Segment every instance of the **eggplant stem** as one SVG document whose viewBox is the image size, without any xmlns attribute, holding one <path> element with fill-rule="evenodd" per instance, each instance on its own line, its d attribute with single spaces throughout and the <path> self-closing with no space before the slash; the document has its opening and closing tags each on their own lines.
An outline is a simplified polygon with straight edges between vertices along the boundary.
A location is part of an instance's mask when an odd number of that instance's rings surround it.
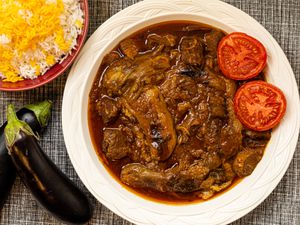
<svg viewBox="0 0 300 225">
<path fill-rule="evenodd" d="M 10 104 L 7 108 L 7 124 L 5 128 L 5 135 L 6 143 L 8 150 L 12 147 L 21 131 L 28 135 L 31 135 L 37 138 L 37 137 L 34 133 L 30 127 L 27 123 L 22 121 L 17 118 L 16 112 L 14 106 Z"/>
<path fill-rule="evenodd" d="M 40 103 L 26 105 L 25 108 L 29 109 L 29 110 L 33 111 L 36 116 L 38 121 L 41 126 L 41 127 L 45 127 L 47 125 L 51 115 L 52 101 L 48 100 L 44 100 L 46 101 L 38 102 Z"/>
</svg>

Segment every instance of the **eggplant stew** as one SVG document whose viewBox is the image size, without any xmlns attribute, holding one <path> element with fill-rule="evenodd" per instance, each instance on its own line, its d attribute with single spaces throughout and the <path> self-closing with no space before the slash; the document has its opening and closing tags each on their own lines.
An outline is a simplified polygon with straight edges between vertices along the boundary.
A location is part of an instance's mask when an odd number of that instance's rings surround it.
<svg viewBox="0 0 300 225">
<path fill-rule="evenodd" d="M 177 203 L 206 200 L 229 188 L 242 178 L 251 174 L 261 159 L 267 144 L 271 136 L 271 131 L 258 132 L 250 130 L 243 126 L 235 115 L 233 100 L 237 88 L 243 82 L 232 80 L 224 76 L 218 66 L 217 51 L 220 40 L 226 35 L 223 31 L 206 25 L 190 22 L 177 21 L 155 25 L 142 30 L 120 42 L 116 48 L 105 56 L 100 67 L 89 96 L 89 128 L 94 145 L 101 160 L 115 178 L 132 191 L 152 200 Z M 263 79 L 262 73 L 258 79 Z"/>
</svg>

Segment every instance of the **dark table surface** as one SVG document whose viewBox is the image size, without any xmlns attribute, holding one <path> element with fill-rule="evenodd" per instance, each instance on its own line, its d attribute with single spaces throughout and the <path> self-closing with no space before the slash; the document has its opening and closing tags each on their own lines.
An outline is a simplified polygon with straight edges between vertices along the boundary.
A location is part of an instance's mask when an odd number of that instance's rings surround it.
<svg viewBox="0 0 300 225">
<path fill-rule="evenodd" d="M 47 99 L 53 100 L 54 104 L 52 119 L 46 131 L 43 135 L 41 144 L 43 148 L 64 173 L 65 173 L 81 188 L 86 191 L 92 202 L 95 208 L 93 217 L 89 224 L 107 224 L 111 225 L 122 224 L 130 224 L 109 210 L 92 197 L 86 190 L 76 173 L 68 157 L 63 138 L 61 123 L 61 110 L 63 91 L 68 72 L 51 83 L 37 89 L 25 92 L 13 93 L 0 92 L 0 122 L 5 120 L 5 108 L 8 103 L 14 103 L 16 107 L 20 107 L 25 104 Z M 289 60 L 295 74 L 298 85 L 300 80 L 300 0 L 226 0 L 224 1 L 244 11 L 253 17 L 265 27 L 273 36 L 282 48 Z M 281 225 L 300 225 L 300 145 L 298 140 L 296 152 L 288 170 L 278 186 L 266 200 L 250 213 L 236 222 L 231 225 L 260 225 L 264 224 Z M 4 208 L 0 213 L 0 224 L 10 225 L 11 224 L 29 225 L 38 224 L 51 225 L 60 223 L 46 213 L 40 208 L 21 182 L 18 178 L 13 187 L 12 192 Z M 89 0 L 90 19 L 89 36 L 105 21 L 113 15 L 124 8 L 139 1 L 137 0 Z"/>
</svg>

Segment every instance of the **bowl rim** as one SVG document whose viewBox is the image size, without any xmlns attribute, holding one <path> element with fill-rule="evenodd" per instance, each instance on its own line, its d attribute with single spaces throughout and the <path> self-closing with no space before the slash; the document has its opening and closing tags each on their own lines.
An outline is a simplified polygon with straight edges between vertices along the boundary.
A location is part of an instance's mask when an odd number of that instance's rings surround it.
<svg viewBox="0 0 300 225">
<path fill-rule="evenodd" d="M 68 78 L 64 95 L 63 101 L 63 127 L 64 135 L 69 156 L 79 176 L 85 185 L 98 200 L 109 208 L 116 213 L 130 221 L 136 223 L 141 223 L 141 221 L 136 220 L 136 217 L 124 215 L 124 211 L 119 210 L 121 206 L 115 205 L 100 197 L 91 186 L 92 184 L 87 180 L 89 175 L 84 173 L 82 167 L 84 162 L 79 160 L 74 157 L 74 146 L 69 142 L 71 141 L 70 137 L 71 137 L 69 133 L 73 133 L 70 129 L 70 118 L 68 119 L 67 116 L 70 111 L 70 107 L 76 111 L 77 115 L 73 117 L 77 117 L 72 119 L 73 122 L 79 119 L 79 131 L 77 131 L 80 135 L 88 133 L 89 137 L 89 132 L 86 126 L 82 125 L 87 122 L 86 113 L 85 111 L 87 107 L 86 103 L 83 99 L 86 94 L 85 90 L 91 91 L 87 89 L 88 85 L 91 85 L 86 82 L 91 82 L 93 82 L 97 68 L 98 68 L 99 64 L 97 65 L 103 56 L 105 50 L 112 44 L 114 40 L 106 40 L 108 44 L 102 44 L 100 49 L 100 44 L 96 40 L 99 36 L 103 35 L 103 32 L 107 32 L 107 28 L 113 24 L 112 20 L 118 20 L 117 16 L 114 16 L 101 26 L 90 39 L 87 43 L 86 47 L 84 48 L 83 53 L 79 59 L 76 62 L 73 67 Z M 292 157 L 295 147 L 290 147 L 289 152 L 288 159 L 286 160 L 287 164 L 285 164 L 281 171 L 280 175 L 269 184 L 273 187 L 266 191 L 269 193 L 263 195 L 259 201 L 255 202 L 245 210 L 230 218 L 227 222 L 231 222 L 244 215 L 255 207 L 266 198 L 275 187 L 278 183 L 283 175 Z M 91 61 L 87 64 L 93 68 L 88 68 L 86 74 L 82 74 L 83 78 L 74 77 L 79 76 L 80 68 L 84 67 L 83 58 L 88 59 L 87 55 L 87 54 L 91 53 L 90 47 L 93 47 L 93 55 L 89 58 Z M 123 11 L 117 14 L 120 18 L 118 19 L 120 24 L 124 18 L 128 15 L 128 19 L 131 23 L 130 19 L 135 20 L 133 17 L 129 17 L 131 14 L 135 13 L 134 7 L 130 7 Z M 81 109 L 78 109 L 78 107 L 74 106 L 68 97 L 69 93 L 74 93 L 75 89 L 76 87 L 76 91 L 80 97 L 79 102 L 76 102 L 76 104 L 80 105 Z M 276 42 L 272 37 L 269 37 L 273 43 L 275 48 L 281 50 L 280 55 L 283 59 L 290 73 L 294 76 L 292 73 L 290 66 L 287 60 L 282 51 Z M 135 24 L 127 26 L 127 30 L 139 23 L 142 23 L 148 20 L 155 18 L 152 14 L 152 17 L 142 19 Z M 94 164 L 99 166 L 100 161 L 96 158 L 97 162 L 89 155 L 89 161 L 84 163 L 94 162 Z M 86 143 L 77 143 L 79 142 L 75 143 L 84 148 L 90 148 L 90 145 Z M 113 39 L 114 39 L 127 31 L 123 29 L 120 33 L 114 33 Z M 299 120 L 297 116 L 297 123 L 295 123 L 295 132 L 299 131 Z M 150 3 L 155 3 L 159 4 L 160 1 L 148 0 L 142 4 Z M 80 79 L 83 80 L 83 84 L 76 83 L 76 79 Z M 144 207 L 143 203 L 148 200 L 144 199 L 138 204 Z M 193 14 L 193 12 L 182 12 L 183 15 L 188 14 Z M 164 16 L 170 16 L 165 13 L 157 16 L 157 17 Z M 106 171 L 107 174 L 102 174 L 106 179 L 110 179 L 107 176 L 108 172 Z M 274 82 L 273 77 L 269 77 L 270 82 Z M 91 76 L 92 78 L 87 81 L 86 76 Z M 291 82 L 292 82 L 294 86 L 295 79 L 293 77 Z M 299 105 L 299 96 L 298 94 L 297 103 L 295 103 Z M 95 153 L 94 146 L 92 146 L 91 150 Z M 225 196 L 228 192 L 221 194 L 221 196 Z M 295 138 L 294 136 L 292 145 L 295 146 L 294 140 Z M 180 14 L 179 12 L 169 14 Z M 132 192 L 126 190 L 127 194 Z M 270 35 L 266 30 L 265 32 L 270 36 Z M 65 121 L 64 119 L 69 120 L 69 122 Z M 82 140 L 81 141 L 85 142 L 88 140 Z M 214 1 L 212 2 L 216 3 L 219 1 Z M 135 5 L 143 5 L 139 3 Z M 124 35 L 124 38 L 129 35 Z M 90 177 L 90 179 L 95 179 L 95 177 L 93 178 Z M 189 207 L 183 206 L 187 209 Z M 294 90 L 291 91 L 295 94 Z M 280 136 L 281 132 L 277 135 Z M 180 0 L 175 2 L 181 2 Z M 223 2 L 218 4 L 224 4 Z M 273 68 L 267 68 L 271 70 Z M 92 77 L 92 73 L 95 73 Z M 96 171 L 95 168 L 91 168 Z M 150 202 L 154 204 L 156 202 Z M 203 3 L 205 1 L 200 1 Z M 118 192 L 114 194 L 119 194 Z M 213 200 L 209 200 L 208 202 Z M 170 215 L 172 214 L 170 211 Z M 180 216 L 184 216 L 183 214 Z M 265 40 L 261 41 L 264 42 Z M 99 46 L 96 45 L 99 44 Z M 265 163 L 268 164 L 268 162 Z M 90 166 L 93 167 L 93 165 Z M 171 206 L 174 207 L 174 205 Z"/>
<path fill-rule="evenodd" d="M 49 79 L 42 80 L 36 84 L 34 84 L 24 87 L 18 87 L 14 88 L 6 87 L 2 87 L 0 84 L 0 91 L 13 92 L 24 91 L 34 89 L 42 86 L 48 83 L 49 83 L 61 75 L 68 69 L 69 69 L 72 64 L 76 59 L 81 50 L 85 43 L 87 37 L 89 25 L 89 9 L 88 0 L 79 0 L 81 5 L 83 6 L 82 8 L 84 15 L 84 25 L 82 31 L 78 36 L 77 39 L 81 36 L 82 38 L 80 42 L 75 45 L 76 49 L 72 49 L 68 56 L 62 62 L 70 58 L 71 60 L 67 62 L 67 64 L 63 67 L 59 71 L 48 78 Z M 56 65 L 60 62 L 58 62 L 47 70 L 45 74 L 41 75 L 42 77 Z M 21 82 L 23 81 L 18 81 Z"/>
</svg>

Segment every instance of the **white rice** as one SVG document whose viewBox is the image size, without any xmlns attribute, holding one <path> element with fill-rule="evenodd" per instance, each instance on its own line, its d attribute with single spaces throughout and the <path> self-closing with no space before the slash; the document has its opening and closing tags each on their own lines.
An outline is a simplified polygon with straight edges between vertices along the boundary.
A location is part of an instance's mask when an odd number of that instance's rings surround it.
<svg viewBox="0 0 300 225">
<path fill-rule="evenodd" d="M 78 0 L 62 0 L 64 7 L 64 11 L 60 18 L 60 22 L 64 32 L 64 39 L 71 43 L 68 49 L 64 51 L 60 49 L 58 45 L 55 42 L 55 35 L 49 36 L 44 40 L 40 42 L 35 50 L 28 50 L 22 57 L 18 56 L 18 52 L 14 49 L 14 56 L 11 62 L 11 64 L 15 70 L 19 73 L 19 76 L 25 79 L 35 79 L 37 76 L 45 74 L 53 65 L 48 65 L 46 61 L 46 56 L 53 55 L 56 63 L 62 63 L 65 58 L 70 55 L 71 51 L 76 48 L 78 35 L 82 32 L 83 22 L 84 24 L 83 12 L 81 8 Z M 33 14 L 29 11 L 19 10 L 19 14 L 26 20 L 30 19 Z M 4 46 L 9 44 L 11 40 L 5 35 L 0 35 L 0 44 Z M 34 58 L 39 67 L 39 71 L 37 71 L 37 67 L 29 61 Z M 0 71 L 0 78 L 5 79 L 7 78 L 4 73 Z M 46 3 L 56 3 L 56 0 L 46 0 Z"/>
</svg>

